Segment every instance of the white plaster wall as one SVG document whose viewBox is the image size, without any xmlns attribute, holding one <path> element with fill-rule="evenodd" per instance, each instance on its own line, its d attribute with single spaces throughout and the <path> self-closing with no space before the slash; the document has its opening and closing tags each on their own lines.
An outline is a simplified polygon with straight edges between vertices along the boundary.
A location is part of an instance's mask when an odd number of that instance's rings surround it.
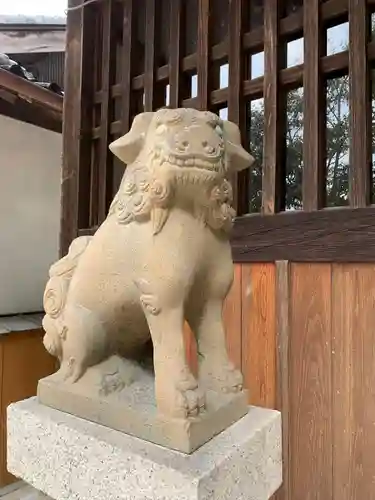
<svg viewBox="0 0 375 500">
<path fill-rule="evenodd" d="M 49 265 L 58 258 L 58 249 L 60 213 L 61 165 L 62 135 L 52 132 L 2 116 L 0 116 L 0 315 L 14 314 L 41 311 L 44 288 L 48 277 Z"/>
</svg>

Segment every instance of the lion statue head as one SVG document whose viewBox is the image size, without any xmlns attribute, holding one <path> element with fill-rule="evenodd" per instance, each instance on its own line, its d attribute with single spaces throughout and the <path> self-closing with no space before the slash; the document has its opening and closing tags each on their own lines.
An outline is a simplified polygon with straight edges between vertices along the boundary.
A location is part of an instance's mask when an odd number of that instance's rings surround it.
<svg viewBox="0 0 375 500">
<path fill-rule="evenodd" d="M 221 120 L 215 113 L 184 108 L 172 109 L 163 108 L 155 112 L 144 112 L 135 117 L 130 131 L 122 137 L 110 144 L 109 148 L 121 161 L 128 165 L 119 190 L 111 205 L 109 216 L 116 215 L 120 223 L 129 223 L 133 221 L 152 220 L 154 233 L 159 233 L 168 217 L 170 209 L 178 204 L 191 211 L 213 230 L 229 230 L 235 213 L 232 207 L 232 190 L 229 180 L 233 174 L 250 166 L 255 159 L 242 147 L 239 129 L 233 122 Z"/>
</svg>

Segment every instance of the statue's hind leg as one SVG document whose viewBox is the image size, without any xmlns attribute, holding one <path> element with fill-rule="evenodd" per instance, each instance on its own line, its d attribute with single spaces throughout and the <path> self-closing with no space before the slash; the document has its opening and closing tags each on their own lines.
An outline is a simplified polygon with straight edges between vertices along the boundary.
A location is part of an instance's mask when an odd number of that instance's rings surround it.
<svg viewBox="0 0 375 500">
<path fill-rule="evenodd" d="M 77 382 L 84 374 L 88 367 L 101 362 L 108 356 L 108 346 L 106 332 L 103 325 L 93 312 L 81 306 L 73 306 L 71 305 L 64 310 L 62 321 L 65 331 L 65 335 L 62 344 L 62 353 L 61 366 L 59 372 L 62 378 L 67 381 L 73 383 Z"/>
<path fill-rule="evenodd" d="M 218 298 L 210 298 L 201 304 L 198 310 L 189 318 L 189 322 L 197 338 L 199 354 L 199 381 L 202 382 L 203 387 L 225 393 L 238 392 L 242 390 L 243 378 L 241 372 L 235 368 L 228 356 L 226 344 L 226 339 L 222 316 L 222 311 L 223 301 Z"/>
</svg>

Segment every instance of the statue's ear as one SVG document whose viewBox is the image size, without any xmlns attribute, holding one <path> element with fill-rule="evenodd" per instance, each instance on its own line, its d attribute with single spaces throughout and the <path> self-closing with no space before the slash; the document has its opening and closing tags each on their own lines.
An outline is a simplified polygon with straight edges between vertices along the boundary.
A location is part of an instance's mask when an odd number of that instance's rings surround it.
<svg viewBox="0 0 375 500">
<path fill-rule="evenodd" d="M 223 125 L 224 135 L 226 142 L 226 147 L 229 158 L 230 168 L 231 171 L 240 171 L 245 169 L 251 166 L 255 161 L 253 157 L 242 147 L 241 140 L 241 136 L 240 131 L 237 125 L 232 122 L 228 121 L 223 121 Z"/>
<path fill-rule="evenodd" d="M 153 112 L 145 112 L 140 114 L 139 114 L 134 118 L 131 129 L 128 133 L 111 143 L 109 146 L 110 151 L 122 161 L 126 164 L 130 164 L 134 162 L 142 149 L 144 144 L 145 136 L 154 114 Z"/>
</svg>

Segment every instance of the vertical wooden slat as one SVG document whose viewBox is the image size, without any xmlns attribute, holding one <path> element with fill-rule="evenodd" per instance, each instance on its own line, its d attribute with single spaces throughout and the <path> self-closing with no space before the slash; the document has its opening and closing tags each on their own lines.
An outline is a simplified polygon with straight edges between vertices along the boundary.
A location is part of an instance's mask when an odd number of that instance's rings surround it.
<svg viewBox="0 0 375 500">
<path fill-rule="evenodd" d="M 228 60 L 229 64 L 228 109 L 228 119 L 236 124 L 240 127 L 242 138 L 247 138 L 246 127 L 246 122 L 245 105 L 243 101 L 242 83 L 245 75 L 244 66 L 244 57 L 242 49 L 242 43 L 244 28 L 245 11 L 246 3 L 244 0 L 229 0 L 229 56 Z M 247 170 L 239 175 L 234 174 L 231 179 L 233 189 L 234 205 L 238 215 L 242 214 L 247 212 L 248 202 L 248 182 L 249 174 Z"/>
<path fill-rule="evenodd" d="M 278 58 L 279 44 L 278 36 L 279 32 L 279 9 L 278 0 L 264 0 L 264 61 L 265 65 L 264 78 L 264 118 L 265 128 L 262 183 L 262 212 L 266 214 L 271 214 L 278 211 L 279 199 L 278 173 L 279 145 L 279 124 L 280 120 L 279 111 L 279 97 L 278 80 L 279 62 Z"/>
<path fill-rule="evenodd" d="M 266 407 L 275 408 L 276 404 L 276 352 L 275 297 L 275 267 L 273 263 L 264 264 L 246 264 L 242 266 L 242 363 L 245 385 L 249 390 L 251 404 Z"/>
<path fill-rule="evenodd" d="M 182 32 L 182 21 L 183 7 L 182 0 L 171 0 L 170 25 L 170 57 L 169 72 L 170 94 L 170 106 L 176 108 L 180 106 L 181 102 L 180 74 L 181 68 L 181 62 L 180 64 L 181 56 Z"/>
<path fill-rule="evenodd" d="M 289 367 L 290 373 L 290 398 L 292 402 L 290 414 L 290 435 L 291 499 L 332 499 L 332 427 L 331 423 L 332 407 L 331 332 L 331 264 L 291 264 L 291 273 L 290 320 L 291 318 Z"/>
<path fill-rule="evenodd" d="M 101 141 L 97 140 L 92 142 L 91 160 L 90 171 L 90 181 L 89 210 L 89 227 L 93 227 L 98 225 L 99 219 L 98 215 L 99 193 L 100 190 L 99 185 L 100 154 L 101 145 Z M 80 169 L 83 167 L 80 165 Z M 80 201 L 83 199 L 81 197 Z"/>
<path fill-rule="evenodd" d="M 92 74 L 93 58 L 93 47 L 95 47 L 95 36 L 97 36 L 98 28 L 97 11 L 93 5 L 84 8 L 82 12 L 82 45 L 81 84 L 80 93 L 85 97 L 81 99 L 80 130 L 79 162 L 78 167 L 78 211 L 77 215 L 78 223 L 78 229 L 87 228 L 90 224 L 90 196 L 92 149 L 91 133 L 93 126 L 93 101 L 95 81 Z"/>
<path fill-rule="evenodd" d="M 146 42 L 145 55 L 145 67 L 144 90 L 145 94 L 144 99 L 144 107 L 145 111 L 152 111 L 155 107 L 155 75 L 156 53 L 158 41 L 156 36 L 157 16 L 157 10 L 156 6 L 157 0 L 146 0 L 146 25 L 145 38 Z"/>
<path fill-rule="evenodd" d="M 311 211 L 323 207 L 325 190 L 324 181 L 325 168 L 324 163 L 324 141 L 325 113 L 323 103 L 323 97 L 322 76 L 320 68 L 320 60 L 322 53 L 322 39 L 320 21 L 320 0 L 310 0 L 304 3 L 304 120 L 303 153 L 303 193 L 302 198 L 304 211 Z"/>
<path fill-rule="evenodd" d="M 364 334 L 361 318 L 366 312 L 361 305 L 362 300 L 360 294 L 365 291 L 359 288 L 358 269 L 350 264 L 338 264 L 333 266 L 332 307 L 333 395 L 333 410 L 332 414 L 333 432 L 333 500 L 351 500 L 372 497 L 364 495 L 363 480 L 364 417 L 363 412 L 365 395 L 364 390 Z"/>
<path fill-rule="evenodd" d="M 349 36 L 350 40 L 349 49 L 350 104 L 350 133 L 351 139 L 350 158 L 349 191 L 350 205 L 354 207 L 362 207 L 370 204 L 371 166 L 371 130 L 370 126 L 371 114 L 371 99 L 369 85 L 369 75 L 367 57 L 367 44 L 369 40 L 370 28 L 367 12 L 366 0 L 349 0 Z"/>
<path fill-rule="evenodd" d="M 290 411 L 289 382 L 289 354 L 290 332 L 290 266 L 288 261 L 280 261 L 276 263 L 276 330 L 277 352 L 276 360 L 277 370 L 277 407 L 282 413 L 282 440 L 283 462 L 283 484 L 277 495 L 277 499 L 287 500 L 291 500 L 290 489 L 290 472 L 289 433 L 290 429 L 289 425 Z"/>
<path fill-rule="evenodd" d="M 236 123 L 240 126 L 244 127 L 244 111 L 242 91 L 242 84 L 244 77 L 244 68 L 242 47 L 242 43 L 244 19 L 244 0 L 229 0 L 229 59 L 228 57 L 229 67 L 228 106 L 228 119 Z"/>
<path fill-rule="evenodd" d="M 126 0 L 124 4 L 123 30 L 122 51 L 121 55 L 122 71 L 121 85 L 122 89 L 122 102 L 121 129 L 123 134 L 130 130 L 132 114 L 131 98 L 132 68 L 135 46 L 134 48 L 135 42 L 134 32 L 135 28 L 134 24 L 135 14 L 134 7 L 135 9 L 134 0 Z"/>
<path fill-rule="evenodd" d="M 60 250 L 61 256 L 66 254 L 70 243 L 77 234 L 78 229 L 77 225 L 78 199 L 77 201 L 78 179 L 80 123 L 80 111 L 81 95 L 80 91 L 81 77 L 81 10 L 70 10 L 67 15 L 66 44 L 65 83 L 63 134 L 63 153 L 61 215 Z M 78 6 L 82 0 L 69 0 L 68 8 Z"/>
<path fill-rule="evenodd" d="M 210 6 L 210 0 L 199 0 L 198 17 L 198 50 L 197 69 L 198 91 L 198 108 L 202 110 L 208 110 L 210 100 L 209 95 L 210 88 L 209 87 L 209 28 Z"/>
<path fill-rule="evenodd" d="M 375 479 L 374 460 L 375 438 L 375 334 L 374 330 L 375 318 L 375 290 L 374 286 L 375 278 L 375 268 L 374 264 L 359 266 L 359 292 L 358 294 L 359 310 L 362 310 L 360 326 L 363 333 L 363 389 L 359 389 L 356 395 L 357 401 L 362 404 L 364 421 L 363 479 L 364 483 L 363 494 L 362 498 L 371 498 L 375 497 Z"/>
<path fill-rule="evenodd" d="M 112 113 L 113 101 L 110 94 L 110 87 L 114 82 L 116 58 L 114 35 L 114 28 L 112 28 L 113 10 L 114 9 L 113 0 L 107 0 L 101 7 L 103 10 L 103 35 L 102 58 L 102 93 L 100 132 L 100 150 L 99 154 L 100 160 L 98 174 L 98 223 L 103 222 L 106 216 L 107 204 L 112 188 L 112 183 L 109 177 L 111 173 L 109 162 L 113 158 L 109 154 L 108 148 L 110 125 L 112 118 Z"/>
</svg>

